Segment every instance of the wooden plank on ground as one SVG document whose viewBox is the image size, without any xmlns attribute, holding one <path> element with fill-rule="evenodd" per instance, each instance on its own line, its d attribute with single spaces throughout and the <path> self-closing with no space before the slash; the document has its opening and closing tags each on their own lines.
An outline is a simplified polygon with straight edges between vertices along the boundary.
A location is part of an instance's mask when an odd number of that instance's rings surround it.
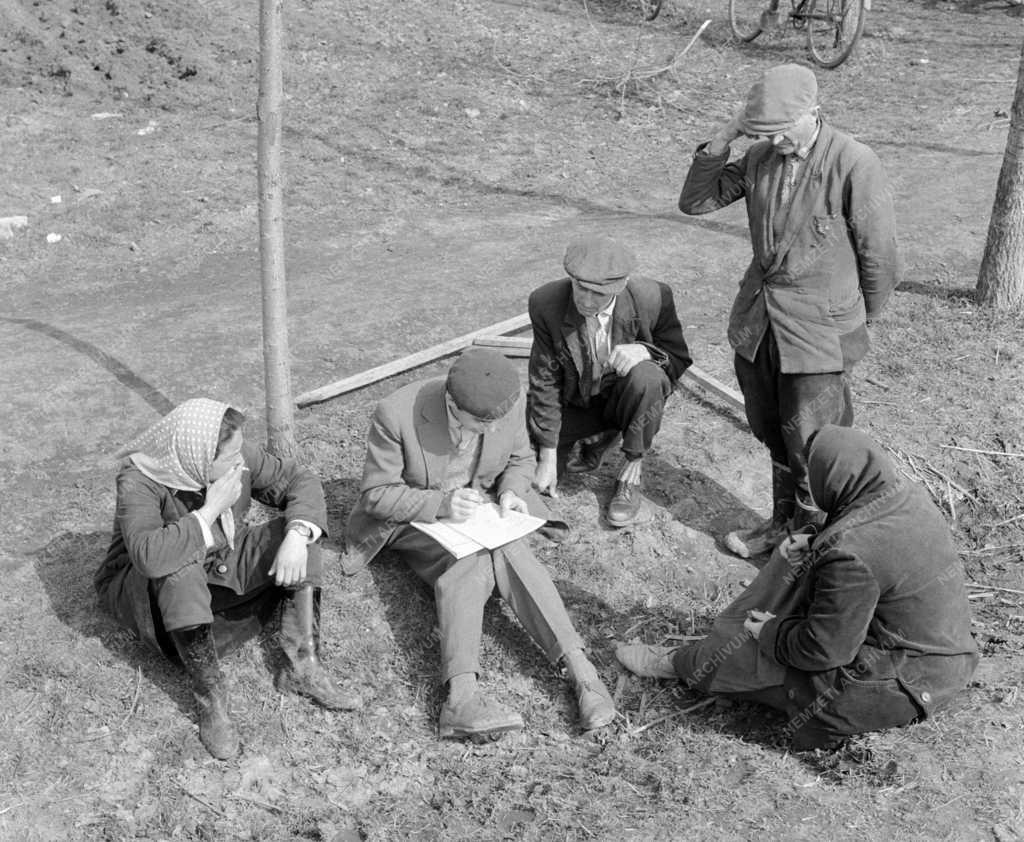
<svg viewBox="0 0 1024 842">
<path fill-rule="evenodd" d="M 524 329 L 531 323 L 529 317 L 526 313 L 463 335 L 407 356 L 299 395 L 295 400 L 297 407 L 304 407 L 330 399 L 435 361 L 470 346 L 476 337 L 509 333 Z"/>
</svg>

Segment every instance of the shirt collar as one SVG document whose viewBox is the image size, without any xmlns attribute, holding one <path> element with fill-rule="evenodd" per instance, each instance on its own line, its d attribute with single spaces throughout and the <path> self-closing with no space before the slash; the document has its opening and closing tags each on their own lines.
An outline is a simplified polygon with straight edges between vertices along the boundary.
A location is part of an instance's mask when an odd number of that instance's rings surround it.
<svg viewBox="0 0 1024 842">
<path fill-rule="evenodd" d="M 616 294 L 602 310 L 598 311 L 595 315 L 598 319 L 606 319 L 612 316 L 617 300 L 617 296 Z"/>
<path fill-rule="evenodd" d="M 807 143 L 793 154 L 802 160 L 805 160 L 808 156 L 819 135 L 821 127 L 821 122 L 819 120 L 811 137 Z"/>
</svg>

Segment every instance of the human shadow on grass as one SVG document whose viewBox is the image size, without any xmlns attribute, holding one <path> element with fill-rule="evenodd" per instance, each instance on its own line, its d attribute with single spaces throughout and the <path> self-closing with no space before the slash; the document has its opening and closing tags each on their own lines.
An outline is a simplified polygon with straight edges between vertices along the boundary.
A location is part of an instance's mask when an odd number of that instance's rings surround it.
<svg viewBox="0 0 1024 842">
<path fill-rule="evenodd" d="M 401 677 L 404 683 L 416 688 L 415 695 L 422 693 L 424 712 L 436 723 L 445 692 L 439 682 L 440 652 L 436 620 L 436 606 L 431 589 L 406 566 L 397 554 L 385 550 L 370 564 L 370 571 L 384 607 L 385 617 L 395 641 L 404 653 L 405 672 Z M 495 591 L 486 604 L 482 626 L 481 659 L 484 664 L 494 665 L 490 674 L 480 676 L 483 691 L 514 708 L 515 700 L 501 696 L 502 677 L 521 675 L 538 685 L 550 701 L 554 716 L 571 730 L 576 728 L 577 711 L 571 685 L 561 674 L 558 666 L 550 664 L 542 651 L 514 617 Z M 614 609 L 577 585 L 556 579 L 555 586 L 561 595 L 576 629 L 588 645 L 589 653 L 602 677 L 614 683 L 613 653 L 602 630 L 616 626 Z"/>
<path fill-rule="evenodd" d="M 93 575 L 107 551 L 110 539 L 110 532 L 75 533 L 65 532 L 53 538 L 48 544 L 34 552 L 36 573 L 46 592 L 53 613 L 60 622 L 84 638 L 95 638 L 114 655 L 130 667 L 133 672 L 139 672 L 162 692 L 187 716 L 192 716 L 194 706 L 187 681 L 181 668 L 152 650 L 103 611 L 99 604 L 93 582 Z"/>
<path fill-rule="evenodd" d="M 143 642 L 131 631 L 122 627 L 100 605 L 93 582 L 93 575 L 104 557 L 110 541 L 110 532 L 73 533 L 66 532 L 55 537 L 45 546 L 34 552 L 36 573 L 46 592 L 53 613 L 60 622 L 84 638 L 95 638 L 134 672 L 138 672 L 168 697 L 189 721 L 195 718 L 195 706 L 188 679 L 175 653 L 168 651 L 164 657 Z M 261 626 L 252 625 L 248 615 L 243 623 L 247 630 L 240 634 L 222 661 L 228 663 L 238 649 L 255 639 L 260 649 L 259 658 L 270 674 L 275 675 L 283 663 L 284 657 L 276 644 L 278 620 L 276 611 L 271 615 L 265 615 Z"/>
<path fill-rule="evenodd" d="M 649 507 L 647 513 L 641 512 L 641 521 L 634 528 L 643 528 L 644 522 L 655 519 L 656 513 L 650 510 L 651 503 L 669 513 L 671 517 L 689 528 L 707 534 L 725 552 L 722 537 L 731 530 L 756 526 L 764 517 L 717 481 L 696 468 L 672 464 L 655 453 L 649 453 L 643 460 L 643 494 L 647 499 L 643 505 Z M 586 474 L 567 474 L 560 478 L 559 487 L 569 495 L 586 488 L 592 491 L 601 510 L 600 527 L 608 532 L 617 530 L 606 522 L 604 514 L 614 494 L 617 475 L 621 460 L 610 459 L 598 471 Z"/>
</svg>

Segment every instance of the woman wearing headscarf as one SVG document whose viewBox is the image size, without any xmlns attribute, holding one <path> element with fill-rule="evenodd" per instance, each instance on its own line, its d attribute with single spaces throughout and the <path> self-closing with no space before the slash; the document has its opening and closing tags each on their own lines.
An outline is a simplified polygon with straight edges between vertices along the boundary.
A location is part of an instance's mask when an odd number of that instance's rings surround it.
<svg viewBox="0 0 1024 842">
<path fill-rule="evenodd" d="M 327 526 L 322 482 L 309 470 L 288 459 L 279 459 L 243 439 L 244 415 L 224 403 L 202 398 L 183 402 L 118 454 L 122 459 L 117 479 L 117 504 L 111 545 L 94 579 L 102 604 L 120 623 L 169 656 L 178 655 L 190 677 L 199 712 L 200 739 L 213 756 L 226 759 L 238 752 L 239 738 L 230 719 L 226 686 L 218 658 L 257 632 L 282 600 L 280 640 L 287 661 L 277 686 L 308 696 L 330 710 L 357 708 L 360 699 L 343 694 L 320 664 L 319 610 L 322 567 L 318 541 Z M 284 515 L 260 525 L 247 525 L 243 520 L 253 498 Z"/>
<path fill-rule="evenodd" d="M 812 437 L 806 450 L 810 494 L 827 519 L 819 535 L 792 537 L 715 623 L 707 640 L 679 648 L 624 645 L 617 650 L 618 659 L 636 675 L 680 678 L 692 687 L 765 703 L 786 712 L 794 749 L 831 748 L 853 734 L 905 725 L 929 717 L 967 683 L 978 662 L 961 565 L 943 517 L 922 487 L 903 479 L 879 445 L 860 431 L 828 424 Z"/>
</svg>

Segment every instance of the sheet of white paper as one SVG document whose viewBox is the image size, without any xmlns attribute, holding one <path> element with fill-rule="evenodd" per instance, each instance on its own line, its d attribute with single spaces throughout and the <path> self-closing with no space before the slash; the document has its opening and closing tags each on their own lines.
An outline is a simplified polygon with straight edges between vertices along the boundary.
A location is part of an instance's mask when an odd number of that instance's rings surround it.
<svg viewBox="0 0 1024 842">
<path fill-rule="evenodd" d="M 445 522 L 454 530 L 488 549 L 495 549 L 520 538 L 536 530 L 546 522 L 544 519 L 514 511 L 508 511 L 503 517 L 497 504 L 490 503 L 476 507 L 468 519 L 458 522 Z"/>
<path fill-rule="evenodd" d="M 447 522 L 439 521 L 437 522 L 412 522 L 410 525 L 431 537 L 458 559 L 483 549 L 482 545 L 456 531 Z"/>
</svg>

